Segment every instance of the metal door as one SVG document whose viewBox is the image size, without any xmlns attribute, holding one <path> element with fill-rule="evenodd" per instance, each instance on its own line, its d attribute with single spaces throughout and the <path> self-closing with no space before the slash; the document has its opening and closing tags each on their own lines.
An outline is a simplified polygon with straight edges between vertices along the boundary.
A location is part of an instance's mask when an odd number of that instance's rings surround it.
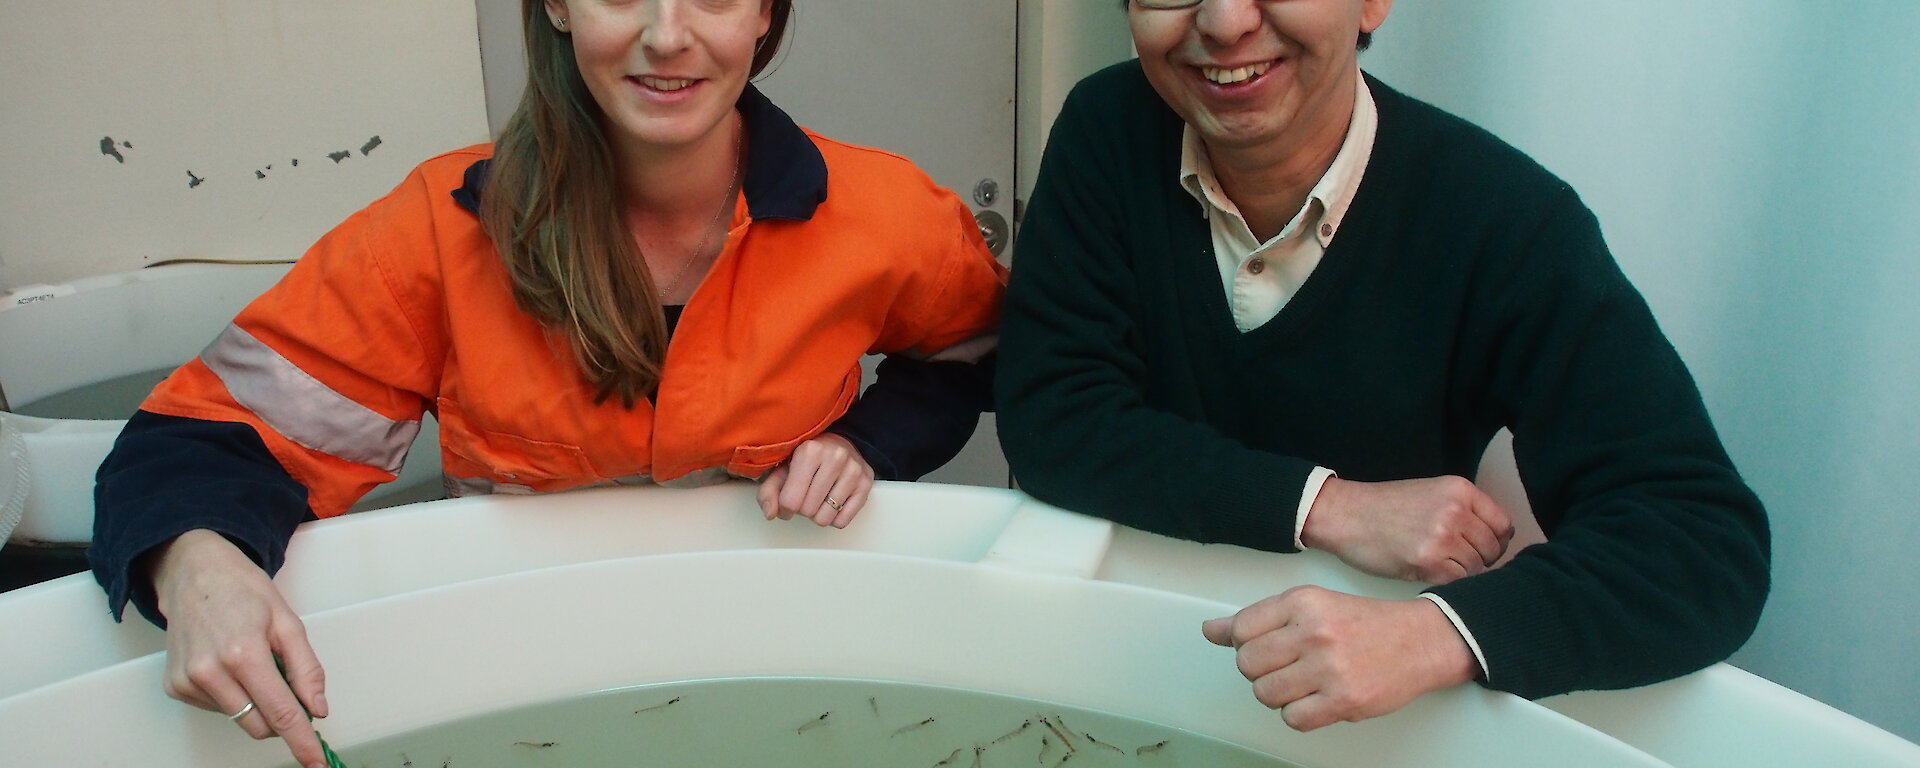
<svg viewBox="0 0 1920 768">
<path fill-rule="evenodd" d="M 900 0 L 807 0 L 797 3 L 787 49 L 759 86 L 800 124 L 837 140 L 886 149 L 908 157 L 943 185 L 955 190 L 1000 241 L 1003 263 L 1012 220 L 1015 174 L 1016 0 L 967 0 L 963 2 L 904 2 Z M 1010 476 L 994 432 L 993 414 L 986 414 L 973 440 L 954 461 L 925 480 L 1006 487 Z"/>
</svg>

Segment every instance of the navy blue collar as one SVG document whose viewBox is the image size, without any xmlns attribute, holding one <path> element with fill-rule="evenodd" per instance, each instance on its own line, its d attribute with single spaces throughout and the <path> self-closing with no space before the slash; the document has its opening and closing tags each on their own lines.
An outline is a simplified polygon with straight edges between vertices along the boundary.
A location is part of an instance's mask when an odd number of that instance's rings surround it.
<svg viewBox="0 0 1920 768">
<path fill-rule="evenodd" d="M 809 220 L 819 204 L 827 199 L 827 168 L 823 157 L 808 135 L 798 127 L 786 113 L 775 105 L 752 85 L 748 83 L 736 104 L 746 129 L 746 165 L 743 191 L 747 199 L 749 216 L 755 220 L 770 219 Z M 469 166 L 465 172 L 462 186 L 451 193 L 455 201 L 464 209 L 479 216 L 479 198 L 485 186 L 490 159 L 482 159 Z"/>
</svg>

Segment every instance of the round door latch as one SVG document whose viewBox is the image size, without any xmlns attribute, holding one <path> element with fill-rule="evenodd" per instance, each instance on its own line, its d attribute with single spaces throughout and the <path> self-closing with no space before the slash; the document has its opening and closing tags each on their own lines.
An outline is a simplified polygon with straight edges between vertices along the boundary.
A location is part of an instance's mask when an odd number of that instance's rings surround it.
<svg viewBox="0 0 1920 768">
<path fill-rule="evenodd" d="M 996 257 L 1000 256 L 1005 249 L 1009 238 L 1009 229 L 1007 220 L 1000 213 L 990 210 L 975 213 L 975 218 L 982 236 L 985 240 L 991 254 Z"/>
<path fill-rule="evenodd" d="M 978 182 L 973 191 L 973 197 L 977 205 L 984 207 L 991 207 L 998 200 L 999 187 L 995 179 L 987 178 Z"/>
</svg>

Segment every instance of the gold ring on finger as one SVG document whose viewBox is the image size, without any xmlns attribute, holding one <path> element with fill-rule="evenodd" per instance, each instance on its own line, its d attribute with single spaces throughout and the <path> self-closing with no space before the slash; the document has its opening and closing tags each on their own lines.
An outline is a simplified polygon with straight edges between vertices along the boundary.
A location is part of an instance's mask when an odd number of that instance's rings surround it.
<svg viewBox="0 0 1920 768">
<path fill-rule="evenodd" d="M 825 498 L 825 503 L 837 512 L 843 510 L 843 503 L 830 496 Z"/>
</svg>

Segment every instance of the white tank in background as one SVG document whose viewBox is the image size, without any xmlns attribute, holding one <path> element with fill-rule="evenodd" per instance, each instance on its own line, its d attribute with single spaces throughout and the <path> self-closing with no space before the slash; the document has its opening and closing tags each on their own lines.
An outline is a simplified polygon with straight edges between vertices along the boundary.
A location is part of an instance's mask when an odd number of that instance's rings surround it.
<svg viewBox="0 0 1920 768">
<path fill-rule="evenodd" d="M 156 383 L 201 351 L 241 308 L 285 274 L 288 264 L 249 265 L 182 264 L 81 279 L 61 286 L 38 286 L 16 291 L 0 314 L 0 389 L 11 412 L 0 412 L 0 459 L 19 483 L 13 493 L 0 496 L 0 520 L 17 519 L 9 539 L 37 545 L 82 545 L 91 539 L 93 475 L 125 422 Z M 375 490 L 358 508 L 365 509 L 440 497 L 441 491 L 436 427 L 429 416 L 398 480 Z"/>
</svg>

